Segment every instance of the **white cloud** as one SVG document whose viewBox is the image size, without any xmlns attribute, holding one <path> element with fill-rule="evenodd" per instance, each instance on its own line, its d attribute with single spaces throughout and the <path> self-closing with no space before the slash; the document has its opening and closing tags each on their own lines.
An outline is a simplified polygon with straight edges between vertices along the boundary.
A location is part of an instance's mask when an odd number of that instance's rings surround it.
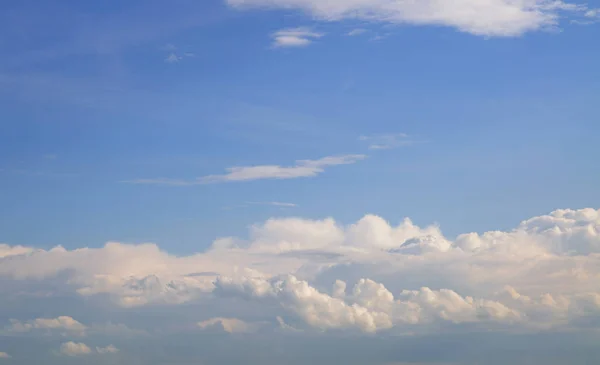
<svg viewBox="0 0 600 365">
<path fill-rule="evenodd" d="M 401 133 L 395 134 L 383 134 L 368 136 L 360 136 L 358 140 L 366 142 L 369 144 L 369 149 L 376 150 L 386 149 L 390 149 L 408 146 L 413 145 L 421 142 L 411 139 L 407 134 Z"/>
<path fill-rule="evenodd" d="M 246 333 L 255 332 L 256 326 L 235 318 L 213 318 L 208 320 L 199 322 L 197 323 L 198 327 L 204 330 L 212 330 L 223 331 L 229 333 Z"/>
<path fill-rule="evenodd" d="M 600 9 L 591 9 L 587 11 L 586 11 L 584 15 L 586 17 L 591 18 L 595 18 L 600 17 Z"/>
<path fill-rule="evenodd" d="M 559 0 L 528 0 L 524 1 L 498 0 L 481 1 L 477 0 L 463 0 L 450 2 L 441 0 L 400 1 L 394 0 L 334 0 L 330 1 L 314 0 L 225 0 L 229 5 L 240 9 L 249 8 L 295 9 L 303 11 L 317 19 L 327 21 L 339 21 L 349 19 L 355 19 L 395 24 L 430 25 L 439 25 L 451 27 L 470 34 L 485 36 L 517 36 L 529 32 L 555 27 L 560 23 L 561 17 L 566 17 L 570 13 L 581 13 L 586 10 L 585 6 Z"/>
<path fill-rule="evenodd" d="M 268 165 L 246 166 L 231 167 L 226 169 L 227 173 L 220 175 L 211 175 L 192 180 L 185 180 L 158 178 L 152 179 L 139 179 L 123 181 L 127 183 L 142 184 L 149 184 L 175 186 L 189 186 L 203 184 L 230 182 L 249 181 L 267 179 L 290 179 L 310 177 L 314 177 L 324 172 L 326 168 L 332 166 L 352 164 L 364 159 L 366 155 L 344 155 L 340 156 L 330 156 L 315 160 L 299 160 L 292 166 Z"/>
<path fill-rule="evenodd" d="M 105 347 L 96 347 L 96 352 L 99 354 L 113 354 L 119 352 L 119 349 L 112 345 L 112 344 Z"/>
<path fill-rule="evenodd" d="M 11 358 L 11 356 L 5 352 L 0 352 L 0 358 Z"/>
<path fill-rule="evenodd" d="M 300 27 L 296 28 L 288 28 L 279 30 L 273 33 L 271 36 L 273 39 L 273 47 L 304 47 L 309 45 L 316 39 L 323 37 L 324 34 L 316 32 L 306 27 Z"/>
<path fill-rule="evenodd" d="M 118 306 L 173 305 L 191 302 L 212 303 L 224 312 L 202 314 L 211 319 L 197 324 L 202 328 L 241 333 L 255 322 L 246 316 L 245 308 L 255 308 L 254 318 L 272 317 L 274 325 L 286 329 L 276 317 L 289 316 L 295 329 L 424 332 L 460 325 L 495 330 L 577 329 L 588 318 L 600 315 L 600 210 L 588 209 L 563 210 L 522 221 L 514 230 L 461 234 L 454 241 L 445 237 L 438 226 L 418 227 L 407 218 L 395 227 L 376 215 L 368 215 L 354 224 L 342 225 L 333 219 L 311 220 L 297 218 L 271 219 L 251 227 L 248 238 L 221 238 L 206 252 L 181 257 L 170 255 L 152 244 L 134 245 L 110 243 L 101 248 L 29 250 L 0 259 L 0 277 L 13 287 L 33 281 L 59 280 L 66 290 L 93 300 L 98 295 L 109 295 Z M 17 328 L 87 328 L 68 316 L 69 320 L 44 319 L 17 323 Z M 222 304 L 239 297 L 247 299 L 244 306 L 228 312 Z"/>
<path fill-rule="evenodd" d="M 73 356 L 88 355 L 92 353 L 92 350 L 86 344 L 69 341 L 70 342 L 63 343 L 60 348 L 60 353 L 67 356 Z"/>
</svg>

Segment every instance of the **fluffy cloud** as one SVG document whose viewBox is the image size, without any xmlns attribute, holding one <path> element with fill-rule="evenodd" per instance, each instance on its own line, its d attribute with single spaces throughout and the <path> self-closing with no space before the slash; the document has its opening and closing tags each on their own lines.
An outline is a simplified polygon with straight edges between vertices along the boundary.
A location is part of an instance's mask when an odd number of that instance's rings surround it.
<svg viewBox="0 0 600 365">
<path fill-rule="evenodd" d="M 303 27 L 293 28 L 282 29 L 277 31 L 272 34 L 273 42 L 273 47 L 304 47 L 310 45 L 314 39 L 322 38 L 323 34 L 314 31 L 309 28 Z"/>
<path fill-rule="evenodd" d="M 292 179 L 310 177 L 314 177 L 324 172 L 327 167 L 352 164 L 364 159 L 366 155 L 343 155 L 341 156 L 329 156 L 316 160 L 299 160 L 292 166 L 268 165 L 246 166 L 240 166 L 227 168 L 227 173 L 220 175 L 211 175 L 192 180 L 167 179 L 163 178 L 143 179 L 138 179 L 126 181 L 126 183 L 163 185 L 174 186 L 189 186 L 203 184 L 260 180 L 265 179 Z"/>
<path fill-rule="evenodd" d="M 234 333 L 253 331 L 254 318 L 269 319 L 278 327 L 327 331 L 355 330 L 370 333 L 381 331 L 415 332 L 460 326 L 518 330 L 573 329 L 585 322 L 585 318 L 600 318 L 600 211 L 593 209 L 570 210 L 566 209 L 523 221 L 514 230 L 461 234 L 454 241 L 445 237 L 438 226 L 418 227 L 407 218 L 395 227 L 379 216 L 368 215 L 353 224 L 341 225 L 333 219 L 311 220 L 296 218 L 274 219 L 252 226 L 247 239 L 230 237 L 217 240 L 207 252 L 181 257 L 170 255 L 152 244 L 135 245 L 110 243 L 101 248 L 69 250 L 59 247 L 49 250 L 3 247 L 4 252 L 15 252 L 0 259 L 0 277 L 12 285 L 49 280 L 62 280 L 65 289 L 91 300 L 98 296 L 108 296 L 118 305 L 125 308 L 151 305 L 177 305 L 190 302 L 221 308 L 219 313 L 209 314 L 209 320 L 197 322 L 197 327 Z M 87 329 L 84 325 L 69 317 L 13 322 L 13 327 L 30 330 L 34 328 Z M 238 303 L 232 311 L 228 303 Z M 241 308 L 238 300 L 247 301 Z"/>
<path fill-rule="evenodd" d="M 522 1 L 500 0 L 481 1 L 477 0 L 464 0 L 451 2 L 436 0 L 402 1 L 392 0 L 335 0 L 331 1 L 311 0 L 225 0 L 230 6 L 241 9 L 252 8 L 296 9 L 303 11 L 320 20 L 337 21 L 355 19 L 395 24 L 438 25 L 452 27 L 464 32 L 485 36 L 517 36 L 527 32 L 558 26 L 562 15 L 570 13 L 585 13 L 586 6 L 557 0 L 530 0 Z"/>
<path fill-rule="evenodd" d="M 60 353 L 67 356 L 75 356 L 88 355 L 92 353 L 90 347 L 83 343 L 78 343 L 70 341 L 69 342 L 63 343 L 60 347 Z"/>
</svg>

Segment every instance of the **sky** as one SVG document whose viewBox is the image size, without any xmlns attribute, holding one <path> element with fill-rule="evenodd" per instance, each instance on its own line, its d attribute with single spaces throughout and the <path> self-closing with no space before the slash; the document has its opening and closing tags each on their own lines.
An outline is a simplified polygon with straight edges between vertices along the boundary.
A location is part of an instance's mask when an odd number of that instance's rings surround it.
<svg viewBox="0 0 600 365">
<path fill-rule="evenodd" d="M 598 108 L 600 89 L 600 1 L 522 0 L 414 0 L 208 0 L 54 1 L 24 0 L 0 5 L 0 298 L 0 364 L 263 364 L 466 365 L 515 363 L 525 365 L 592 364 L 600 355 L 596 345 L 600 339 L 600 154 Z"/>
</svg>

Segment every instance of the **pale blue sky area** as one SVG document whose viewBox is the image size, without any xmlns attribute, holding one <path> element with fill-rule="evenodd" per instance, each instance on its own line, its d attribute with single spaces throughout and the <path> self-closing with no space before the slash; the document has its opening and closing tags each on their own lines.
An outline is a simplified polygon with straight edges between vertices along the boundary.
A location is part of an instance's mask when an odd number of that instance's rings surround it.
<svg viewBox="0 0 600 365">
<path fill-rule="evenodd" d="M 245 10 L 217 1 L 60 1 L 24 1 L 1 5 L 0 24 L 0 242 L 48 248 L 59 244 L 66 247 L 99 246 L 110 240 L 125 242 L 156 242 L 173 254 L 204 250 L 217 236 L 246 235 L 248 225 L 274 217 L 332 218 L 349 225 L 368 213 L 380 215 L 395 225 L 406 215 L 421 225 L 438 222 L 447 235 L 515 227 L 521 220 L 560 208 L 600 207 L 600 121 L 598 105 L 600 92 L 600 29 L 590 11 L 561 20 L 556 29 L 525 32 L 516 36 L 481 35 L 447 26 L 414 26 L 356 19 L 324 21 L 297 10 Z M 292 168 L 251 171 L 253 178 L 224 176 L 229 168 L 267 165 Z M 320 160 L 329 156 L 355 156 L 338 164 Z"/>
</svg>

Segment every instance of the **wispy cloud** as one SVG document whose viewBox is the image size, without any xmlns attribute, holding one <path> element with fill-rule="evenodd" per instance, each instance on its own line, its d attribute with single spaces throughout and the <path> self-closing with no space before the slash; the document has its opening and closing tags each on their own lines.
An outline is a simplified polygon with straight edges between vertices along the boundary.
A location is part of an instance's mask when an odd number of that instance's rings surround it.
<svg viewBox="0 0 600 365">
<path fill-rule="evenodd" d="M 356 28 L 347 33 L 347 36 L 357 36 L 365 33 L 369 30 L 362 28 Z"/>
<path fill-rule="evenodd" d="M 390 149 L 409 146 L 418 143 L 422 143 L 425 141 L 419 141 L 412 139 L 409 135 L 402 133 L 398 133 L 394 134 L 383 134 L 367 136 L 360 136 L 358 140 L 366 142 L 369 144 L 368 148 L 373 150 Z"/>
<path fill-rule="evenodd" d="M 297 160 L 294 165 L 290 166 L 272 165 L 240 166 L 227 168 L 225 174 L 215 175 L 210 175 L 190 180 L 181 179 L 159 178 L 141 179 L 127 180 L 122 182 L 136 184 L 147 184 L 171 186 L 189 186 L 214 183 L 235 182 L 271 179 L 283 180 L 310 177 L 314 177 L 324 172 L 327 167 L 342 165 L 353 164 L 366 158 L 366 155 L 358 154 L 353 155 L 330 156 L 315 160 Z"/>
<path fill-rule="evenodd" d="M 309 28 L 305 27 L 299 27 L 295 28 L 290 28 L 284 29 L 274 32 L 271 36 L 273 39 L 273 47 L 279 48 L 284 47 L 304 47 L 309 45 L 316 39 L 323 37 L 325 35 L 322 33 L 316 32 Z"/>
</svg>

